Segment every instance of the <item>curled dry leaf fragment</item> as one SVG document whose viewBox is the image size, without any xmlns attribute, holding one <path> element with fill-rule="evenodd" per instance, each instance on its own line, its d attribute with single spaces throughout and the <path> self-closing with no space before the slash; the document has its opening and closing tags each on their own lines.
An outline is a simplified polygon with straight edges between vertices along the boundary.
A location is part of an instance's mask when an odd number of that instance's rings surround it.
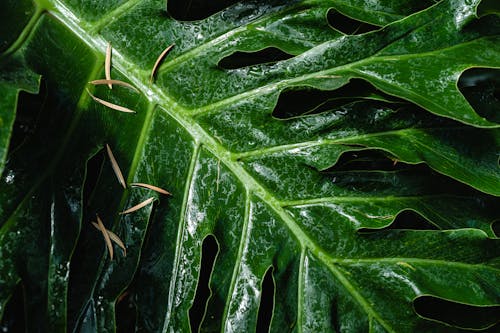
<svg viewBox="0 0 500 333">
<path fill-rule="evenodd" d="M 166 55 L 175 45 L 176 44 L 171 44 L 160 54 L 155 63 L 152 70 L 150 78 L 150 83 L 153 82 L 156 71 L 160 64 L 163 59 Z"/>
<path fill-rule="evenodd" d="M 107 143 L 106 145 L 107 153 L 109 158 L 114 172 L 119 182 L 122 186 L 125 190 L 126 188 L 126 184 L 123 175 L 115 158 L 109 145 Z"/>
<path fill-rule="evenodd" d="M 159 187 L 153 185 L 142 183 L 131 183 L 130 185 L 134 187 L 140 187 L 149 189 L 165 195 L 171 195 L 171 193 Z"/>
<path fill-rule="evenodd" d="M 138 210 L 148 205 L 153 202 L 154 198 L 155 197 L 152 197 L 124 211 L 119 214 L 121 215 L 128 214 Z"/>
<path fill-rule="evenodd" d="M 131 89 L 139 93 L 139 90 L 135 87 L 128 83 L 120 80 L 108 79 L 97 79 L 99 80 L 94 80 L 89 82 L 90 84 L 97 85 L 102 85 L 106 84 L 123 86 Z"/>
<path fill-rule="evenodd" d="M 132 110 L 127 108 L 101 99 L 95 96 L 87 89 L 87 93 L 91 96 L 93 100 L 105 106 L 118 111 L 128 113 L 136 113 L 136 111 Z"/>
<path fill-rule="evenodd" d="M 126 248 L 124 244 L 120 238 L 114 233 L 111 231 L 107 229 L 106 228 L 106 232 L 107 232 L 110 239 L 114 242 L 123 250 L 124 256 L 126 256 Z M 98 224 L 94 222 L 91 222 L 96 229 L 101 230 Z"/>
<path fill-rule="evenodd" d="M 108 41 L 107 49 L 106 49 L 105 68 L 105 76 L 107 80 L 111 80 L 111 73 L 110 75 L 111 69 L 111 54 L 112 50 L 111 45 Z M 108 86 L 111 90 L 112 88 L 112 84 L 108 82 Z"/>
<path fill-rule="evenodd" d="M 97 221 L 97 225 L 99 229 L 103 235 L 110 255 L 110 260 L 113 260 L 113 247 L 108 233 L 102 221 L 98 215 L 96 214 Z"/>
</svg>

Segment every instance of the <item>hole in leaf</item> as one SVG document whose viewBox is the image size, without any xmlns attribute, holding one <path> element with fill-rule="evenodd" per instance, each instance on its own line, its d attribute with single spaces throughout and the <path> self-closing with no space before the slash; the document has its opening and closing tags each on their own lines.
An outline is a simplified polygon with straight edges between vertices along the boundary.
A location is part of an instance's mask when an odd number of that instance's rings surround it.
<svg viewBox="0 0 500 333">
<path fill-rule="evenodd" d="M 491 228 L 496 237 L 500 237 L 500 220 L 499 222 L 498 220 L 493 222 Z"/>
<path fill-rule="evenodd" d="M 408 168 L 407 164 L 398 161 L 394 158 L 389 158 L 386 153 L 379 150 L 373 150 L 352 151 L 343 153 L 340 157 L 335 165 L 326 171 L 354 171 L 369 170 L 392 171 Z"/>
<path fill-rule="evenodd" d="M 381 171 L 388 172 L 402 172 L 404 177 L 410 177 L 410 175 L 418 175 L 423 181 L 418 184 L 423 189 L 432 190 L 429 192 L 434 194 L 443 193 L 454 193 L 464 195 L 479 195 L 476 190 L 462 183 L 446 177 L 432 169 L 426 163 L 409 164 L 399 161 L 386 152 L 376 149 L 365 149 L 367 150 L 353 151 L 343 153 L 334 165 L 320 173 L 336 179 L 335 183 L 341 183 L 343 178 L 349 179 L 352 184 L 356 184 L 356 179 L 352 178 L 349 174 L 369 171 L 377 172 Z M 360 181 L 358 189 L 366 188 Z"/>
<path fill-rule="evenodd" d="M 395 221 L 387 229 L 402 229 L 423 230 L 440 230 L 436 226 L 431 223 L 425 218 L 416 212 L 411 210 L 404 210 L 397 215 Z"/>
<path fill-rule="evenodd" d="M 403 230 L 407 229 L 414 230 L 439 230 L 438 228 L 422 216 L 416 212 L 412 210 L 404 210 L 398 214 L 392 223 L 388 226 L 380 229 L 362 228 L 357 231 L 363 234 L 369 234 L 389 230 Z"/>
<path fill-rule="evenodd" d="M 19 93 L 18 104 L 12 135 L 10 142 L 10 154 L 11 154 L 32 137 L 34 136 L 37 128 L 40 124 L 39 119 L 41 116 L 44 107 L 47 101 L 48 95 L 47 82 L 42 79 L 38 94 L 32 94 L 22 91 Z"/>
<path fill-rule="evenodd" d="M 425 318 L 445 323 L 457 327 L 465 329 L 485 329 L 497 323 L 500 319 L 500 306 L 482 307 L 463 304 L 454 302 L 431 296 L 423 296 L 417 298 L 414 302 L 415 311 L 421 316 Z"/>
<path fill-rule="evenodd" d="M 477 9 L 477 12 L 479 16 L 481 16 L 496 13 L 500 13 L 500 2 L 497 0 L 482 0 Z"/>
<path fill-rule="evenodd" d="M 328 23 L 335 29 L 345 34 L 352 35 L 362 34 L 371 31 L 378 30 L 380 27 L 364 22 L 351 18 L 331 8 L 328 12 L 327 17 Z"/>
<path fill-rule="evenodd" d="M 134 332 L 136 324 L 136 316 L 137 316 L 135 304 L 133 302 L 131 295 L 127 290 L 117 299 L 115 310 L 116 316 L 116 326 L 117 324 L 116 332 L 121 333 Z"/>
<path fill-rule="evenodd" d="M 10 299 L 7 303 L 4 312 L 3 316 L 0 322 L 0 332 L 18 333 L 25 332 L 25 326 L 24 303 L 24 293 L 23 288 L 20 282 L 15 289 Z"/>
<path fill-rule="evenodd" d="M 215 1 L 197 0 L 169 0 L 167 3 L 167 11 L 174 19 L 182 21 L 188 21 L 201 20 L 207 18 L 212 15 L 238 2 L 240 0 L 219 0 Z"/>
<path fill-rule="evenodd" d="M 491 121 L 496 122 L 500 122 L 500 69 L 475 68 L 471 68 L 462 73 L 459 79 L 458 84 L 459 89 L 477 113 Z"/>
<path fill-rule="evenodd" d="M 267 269 L 262 282 L 262 290 L 260 304 L 258 314 L 256 332 L 269 332 L 271 323 L 272 316 L 274 311 L 274 306 L 275 288 L 273 276 L 273 272 L 274 268 L 272 267 Z"/>
<path fill-rule="evenodd" d="M 211 294 L 210 285 L 210 279 L 215 261 L 219 250 L 218 243 L 213 235 L 208 235 L 203 241 L 201 257 L 201 264 L 198 283 L 195 298 L 189 312 L 190 325 L 193 332 L 198 332 L 205 313 L 207 302 Z"/>
<path fill-rule="evenodd" d="M 316 114 L 334 109 L 339 107 L 356 101 L 369 99 L 376 101 L 385 101 L 385 100 L 398 102 L 403 101 L 383 93 L 364 80 L 358 79 L 352 79 L 349 83 L 338 89 L 330 91 L 321 90 L 312 88 L 306 88 L 282 91 L 273 112 L 274 117 L 280 119 L 287 119 L 308 114 Z"/>
<path fill-rule="evenodd" d="M 238 51 L 222 59 L 218 64 L 219 67 L 223 69 L 236 69 L 259 64 L 275 63 L 279 61 L 286 60 L 291 58 L 294 56 L 274 47 L 270 47 L 256 52 L 242 52 Z"/>
<path fill-rule="evenodd" d="M 91 200 L 98 181 L 100 176 L 103 169 L 104 161 L 104 150 L 101 150 L 87 161 L 86 172 L 86 176 L 84 185 L 83 190 L 83 201 L 84 205 L 88 204 Z"/>
<path fill-rule="evenodd" d="M 334 302 L 332 303 L 331 312 L 331 324 L 334 329 L 334 332 L 341 332 L 340 317 L 338 305 L 338 302 Z"/>
</svg>

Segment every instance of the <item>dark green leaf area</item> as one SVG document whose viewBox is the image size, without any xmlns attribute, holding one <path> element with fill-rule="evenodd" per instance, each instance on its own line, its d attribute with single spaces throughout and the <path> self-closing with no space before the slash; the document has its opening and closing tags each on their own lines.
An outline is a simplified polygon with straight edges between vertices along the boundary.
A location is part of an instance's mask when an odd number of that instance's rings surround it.
<svg viewBox="0 0 500 333">
<path fill-rule="evenodd" d="M 460 273 L 461 269 L 448 264 L 438 265 L 431 264 L 432 260 L 408 261 L 404 258 L 396 259 L 392 262 L 387 262 L 382 258 L 352 260 L 347 263 L 338 260 L 326 267 L 321 261 L 309 253 L 305 259 L 304 278 L 309 282 L 304 291 L 304 301 L 308 308 L 313 314 L 311 318 L 322 318 L 306 321 L 307 329 L 329 332 L 347 330 L 364 331 L 371 327 L 376 327 L 378 331 L 420 331 L 457 332 L 454 328 L 441 326 L 437 328 L 435 323 L 419 318 L 415 320 L 408 317 L 412 316 L 414 298 L 420 294 L 424 295 L 430 288 L 433 292 L 441 292 L 456 302 L 460 302 L 462 292 L 468 290 L 468 286 L 456 286 L 460 289 L 439 289 L 442 283 L 448 284 L 450 280 L 462 280 Z M 389 311 L 388 317 L 395 315 L 407 319 L 396 323 L 380 320 L 377 313 Z M 492 277 L 496 272 L 470 265 L 471 273 L 466 276 L 470 277 L 479 272 Z M 439 311 L 427 309 L 427 315 L 434 317 Z M 332 276 L 336 277 L 340 283 L 331 283 Z M 490 323 L 498 319 L 494 315 L 489 318 Z M 485 308 L 484 314 L 489 312 L 493 308 Z M 486 287 L 485 292 L 496 292 Z M 371 313 L 373 317 L 364 315 L 366 312 Z M 478 285 L 482 285 L 483 281 L 476 281 Z M 352 297 L 355 290 L 360 292 Z M 357 283 L 349 283 L 352 278 Z M 386 307 L 387 302 L 392 303 Z"/>
<path fill-rule="evenodd" d="M 200 123 L 219 140 L 231 150 L 237 152 L 236 156 L 241 159 L 254 158 L 271 154 L 289 156 L 296 161 L 300 160 L 307 164 L 320 170 L 326 169 L 335 163 L 342 152 L 360 149 L 353 146 L 358 146 L 381 149 L 387 151 L 397 160 L 413 164 L 425 162 L 432 168 L 487 193 L 498 195 L 498 178 L 500 174 L 496 152 L 498 148 L 498 130 L 494 129 L 487 131 L 475 129 L 431 116 L 420 116 L 421 110 L 410 107 L 395 109 L 402 105 L 369 100 L 376 97 L 360 98 L 340 106 L 333 105 L 331 110 L 283 120 L 275 119 L 266 109 L 266 103 L 270 109 L 275 105 L 266 101 L 264 95 L 257 98 L 245 100 L 220 111 L 202 115 L 198 117 Z M 254 104 L 262 106 L 259 110 L 255 110 Z"/>
<path fill-rule="evenodd" d="M 491 235 L 491 223 L 497 215 L 495 208 L 498 204 L 498 199 L 483 195 L 441 177 L 424 167 L 402 167 L 391 171 L 371 170 L 337 170 L 333 169 L 321 172 L 304 164 L 300 159 L 292 159 L 278 155 L 248 162 L 247 167 L 253 176 L 279 199 L 284 206 L 290 206 L 314 204 L 322 205 L 338 211 L 338 218 L 348 221 L 358 228 L 381 228 L 391 223 L 400 211 L 410 209 L 418 212 L 440 228 L 444 229 L 455 228 L 478 227 Z M 471 210 L 470 214 L 462 209 L 464 204 Z"/>
<path fill-rule="evenodd" d="M 419 295 L 431 294 L 456 302 L 464 302 L 465 297 L 469 297 L 471 291 L 475 294 L 467 303 L 479 306 L 497 304 L 498 289 L 483 280 L 474 278 L 479 274 L 492 282 L 496 280 L 497 270 L 482 265 L 483 258 L 495 258 L 498 254 L 494 244 L 479 233 L 469 230 L 436 233 L 432 231 L 389 231 L 366 235 L 356 235 L 357 241 L 343 242 L 347 234 L 352 234 L 341 224 L 330 224 L 321 230 L 335 230 L 323 234 L 317 229 L 310 229 L 307 225 L 308 218 L 322 216 L 325 223 L 331 215 L 319 207 L 311 207 L 306 214 L 301 210 L 301 216 L 308 216 L 302 220 L 311 235 L 324 234 L 325 238 L 319 241 L 326 245 L 331 244 L 331 239 L 340 239 L 334 248 L 330 247 L 332 252 L 336 253 L 331 261 L 330 274 L 338 277 L 343 283 L 346 292 L 358 299 L 363 310 L 370 312 L 372 308 L 377 313 L 388 311 L 382 318 L 389 318 L 393 315 L 409 318 L 401 322 L 379 321 L 386 330 L 402 331 L 406 330 L 413 331 L 419 323 L 408 317 L 413 316 L 412 302 Z M 339 311 L 339 317 L 349 311 L 341 297 L 336 305 L 345 311 Z M 443 249 L 450 246 L 456 250 L 450 258 L 443 257 Z M 492 316 L 488 322 L 493 323 L 499 318 Z M 454 261 L 462 257 L 467 263 Z M 401 252 L 401 248 L 405 248 L 409 253 Z M 456 281 L 453 286 L 449 285 L 450 281 Z M 350 258 L 341 258 L 345 253 Z M 460 241 L 466 239 L 467 246 Z M 390 299 L 399 301 L 391 303 Z M 418 245 L 425 243 L 424 248 Z M 353 295 L 354 290 L 360 292 Z M 395 305 L 384 306 L 388 303 Z"/>
<path fill-rule="evenodd" d="M 483 15 L 487 15 L 492 13 L 496 13 L 496 14 L 500 13 L 500 5 L 497 1 L 493 0 L 483 0 L 478 7 L 478 14 L 482 16 Z"/>
<path fill-rule="evenodd" d="M 23 289 L 20 283 L 12 295 L 4 311 L 3 316 L 0 322 L 0 328 L 5 331 L 17 333 L 18 332 L 25 332 L 24 307 L 24 300 Z"/>
<path fill-rule="evenodd" d="M 229 286 L 232 276 L 228 272 L 237 260 L 239 255 L 238 251 L 241 233 L 245 219 L 246 206 L 244 192 L 240 184 L 222 163 L 213 158 L 204 150 L 195 152 L 189 164 L 183 171 L 183 181 L 192 179 L 190 187 L 178 192 L 178 196 L 172 198 L 172 200 L 189 200 L 190 204 L 186 205 L 183 211 L 168 209 L 168 214 L 161 220 L 152 224 L 151 236 L 145 248 L 145 257 L 146 262 L 139 278 L 159 286 L 153 295 L 147 292 L 150 288 L 146 285 L 140 284 L 137 296 L 139 304 L 149 304 L 153 300 L 165 302 L 166 298 L 158 297 L 158 292 L 164 292 L 168 296 L 168 285 L 161 283 L 162 273 L 171 271 L 173 265 L 174 272 L 183 272 L 183 275 L 173 275 L 170 285 L 175 283 L 177 296 L 183 298 L 185 294 L 190 295 L 189 299 L 193 298 L 198 277 L 199 256 L 203 239 L 208 234 L 214 234 L 218 241 L 219 251 L 211 277 L 211 287 L 213 295 L 210 300 L 214 304 L 208 307 L 208 311 L 213 312 L 208 318 L 214 318 L 221 322 Z M 181 327 L 189 324 L 181 319 L 186 316 L 191 304 L 187 301 L 179 304 L 179 308 L 170 310 L 169 314 L 175 324 Z M 157 256 L 165 246 L 174 247 L 176 243 L 165 239 L 161 242 L 157 237 L 159 237 L 182 237 L 182 246 L 178 245 L 167 253 L 176 254 L 177 259 L 157 261 Z M 190 196 L 182 198 L 182 192 Z M 190 170 L 186 176 L 184 170 Z M 138 306 L 144 310 L 148 307 Z M 209 325 L 217 325 L 216 321 Z M 157 318 L 163 320 L 161 316 Z"/>
<path fill-rule="evenodd" d="M 435 4 L 435 1 L 429 0 L 420 1 L 410 0 L 389 0 L 381 2 L 374 2 L 363 0 L 355 0 L 351 1 L 336 1 L 331 3 L 333 7 L 348 17 L 372 24 L 382 26 L 403 18 L 409 15 Z"/>
<path fill-rule="evenodd" d="M 447 323 L 460 328 L 469 329 L 480 329 L 489 328 L 492 333 L 498 325 L 496 314 L 500 310 L 498 306 L 490 307 L 482 307 L 450 302 L 450 301 L 443 299 L 430 296 L 424 296 L 416 299 L 414 303 L 416 312 L 423 317 Z"/>
<path fill-rule="evenodd" d="M 119 49 L 132 59 L 143 62 L 149 67 L 163 48 L 171 43 L 177 44 L 158 75 L 159 84 L 187 108 L 197 113 L 209 112 L 221 106 L 231 104 L 243 97 L 258 96 L 260 91 L 278 92 L 283 89 L 300 85 L 307 85 L 325 89 L 335 89 L 346 83 L 350 77 L 358 77 L 369 81 L 385 92 L 410 100 L 434 113 L 467 123 L 485 127 L 496 126 L 476 114 L 456 87 L 456 80 L 462 71 L 472 66 L 497 66 L 496 36 L 482 36 L 477 30 L 484 24 L 480 23 L 464 28 L 474 17 L 473 9 L 463 4 L 445 1 L 426 10 L 389 25 L 379 31 L 359 36 L 327 35 L 328 40 L 298 52 L 290 46 L 292 42 L 273 35 L 255 40 L 253 29 L 236 30 L 220 39 L 209 30 L 210 42 L 202 25 L 213 22 L 181 23 L 199 31 L 190 35 L 191 40 L 175 36 L 162 36 L 158 41 L 158 50 L 151 50 L 147 46 L 137 45 L 137 50 L 123 46 L 123 41 L 133 37 L 124 27 L 140 19 L 135 16 L 126 16 L 120 21 L 108 27 L 103 35 L 116 42 Z M 237 51 L 259 50 L 268 47 L 277 47 L 290 54 L 302 53 L 295 58 L 272 65 L 258 65 L 232 70 L 220 70 L 216 66 L 220 59 Z M 250 26 L 260 32 L 267 28 L 258 26 L 268 21 L 274 22 L 285 17 L 289 12 L 277 7 L 265 15 L 255 9 L 255 16 L 259 18 Z M 174 27 L 178 23 L 159 18 L 163 31 L 177 31 Z M 150 34 L 152 29 L 158 29 L 153 22 L 143 29 Z M 443 26 L 439 36 L 433 30 L 433 26 Z M 466 51 L 472 48 L 479 52 L 472 54 Z M 250 24 L 246 21 L 234 21 L 240 24 Z M 138 34 L 139 28 L 133 30 L 134 35 Z M 296 44 L 300 39 L 294 38 Z M 251 49 L 245 45 L 253 45 Z M 313 12 L 314 8 L 306 9 Z"/>
<path fill-rule="evenodd" d="M 53 19 L 45 16 L 37 25 L 29 45 L 21 51 L 30 67 L 45 74 L 44 93 L 29 103 L 20 103 L 19 114 L 29 123 L 36 123 L 35 128 L 30 132 L 17 131 L 12 141 L 21 143 L 10 153 L 0 188 L 1 206 L 0 213 L 2 224 L 0 232 L 1 263 L 2 277 L 10 277 L 0 280 L 1 302 L 2 306 L 11 293 L 16 283 L 22 280 L 25 286 L 26 300 L 25 308 L 28 330 L 43 329 L 49 331 L 60 331 L 66 327 L 67 308 L 68 304 L 67 294 L 70 260 L 79 232 L 82 211 L 81 194 L 85 173 L 85 162 L 95 148 L 88 145 L 90 136 L 80 129 L 75 131 L 82 114 L 82 103 L 78 98 L 83 94 L 85 84 L 94 73 L 95 55 L 71 33 Z M 59 39 L 72 41 L 73 52 L 60 52 Z M 74 56 L 78 54 L 79 66 L 69 76 L 67 71 L 72 65 Z M 57 57 L 45 52 L 34 52 L 39 48 L 54 51 Z"/>
<path fill-rule="evenodd" d="M 126 6 L 124 8 L 128 7 L 128 5 L 133 5 L 138 1 L 134 0 L 92 0 L 88 1 L 84 0 L 63 0 L 62 2 L 72 10 L 77 16 L 82 18 L 87 21 L 92 22 L 97 25 L 107 24 L 108 15 L 112 14 L 117 15 L 121 11 L 120 6 Z"/>
<path fill-rule="evenodd" d="M 0 22 L 2 22 L 0 29 L 0 54 L 7 50 L 22 33 L 31 18 L 34 14 L 36 9 L 32 0 L 6 0 L 2 2 L 0 9 Z"/>
<path fill-rule="evenodd" d="M 488 329 L 497 322 L 500 299 L 498 228 L 499 179 L 495 68 L 499 68 L 498 16 L 475 16 L 479 1 L 451 0 L 435 1 L 247 1 L 219 4 L 214 15 L 196 21 L 187 8 L 183 22 L 171 16 L 166 1 L 35 0 L 39 12 L 28 23 L 18 12 L 20 30 L 8 32 L 12 47 L 0 61 L 0 159 L 6 163 L 0 183 L 0 313 L 2 329 L 19 320 L 11 309 L 24 307 L 26 331 L 114 332 L 118 331 L 227 332 L 267 331 L 282 332 L 453 332 L 463 329 Z M 118 86 L 92 86 L 89 81 L 103 78 L 107 42 L 113 46 L 111 77 L 133 84 L 140 92 Z M 115 243 L 112 261 L 102 233 L 91 224 L 98 218 L 125 243 L 126 253 Z M 159 54 L 171 43 L 177 44 L 161 63 L 155 80 L 150 81 L 151 69 Z M 125 189 L 118 182 L 105 146 L 110 146 L 127 184 Z M 171 196 L 128 185 L 135 181 L 165 188 Z M 123 114 L 94 100 L 90 94 L 136 112 Z M 128 215 L 119 213 L 151 197 L 154 202 Z M 348 20 L 343 30 L 330 26 L 328 15 Z M 215 244 L 209 257 L 205 245 L 208 240 Z M 221 66 L 229 58 L 233 65 Z"/>
<path fill-rule="evenodd" d="M 169 14 L 177 20 L 182 21 L 191 21 L 196 20 L 205 19 L 222 10 L 238 2 L 238 0 L 223 0 L 215 2 L 211 1 L 195 0 L 187 2 L 180 0 L 171 0 L 167 2 L 167 10 Z"/>
<path fill-rule="evenodd" d="M 13 126 L 16 115 L 16 109 L 18 105 L 18 97 L 21 91 L 28 92 L 33 94 L 38 92 L 39 76 L 25 66 L 21 60 L 17 59 L 10 59 L 0 63 L 1 72 L 0 73 L 0 135 L 0 175 L 2 174 L 7 156 L 7 151 L 9 147 L 9 142 L 12 136 Z"/>
<path fill-rule="evenodd" d="M 359 21 L 344 15 L 340 12 L 332 9 L 333 10 L 328 11 L 327 18 L 330 25 L 335 29 L 345 34 L 350 35 L 361 34 L 380 29 L 378 26 L 369 24 L 365 22 Z"/>
<path fill-rule="evenodd" d="M 480 114 L 487 118 L 498 122 L 500 111 L 500 69 L 495 69 L 473 68 L 466 71 L 460 78 L 458 84 L 462 92 L 477 111 Z"/>
</svg>

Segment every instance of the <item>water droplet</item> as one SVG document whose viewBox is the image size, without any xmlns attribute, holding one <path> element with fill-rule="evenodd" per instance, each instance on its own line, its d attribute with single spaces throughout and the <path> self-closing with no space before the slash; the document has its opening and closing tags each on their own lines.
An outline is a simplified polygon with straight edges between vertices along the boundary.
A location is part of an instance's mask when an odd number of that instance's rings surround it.
<svg viewBox="0 0 500 333">
<path fill-rule="evenodd" d="M 5 180 L 6 183 L 10 185 L 13 184 L 15 177 L 15 175 L 13 171 L 11 170 L 9 170 L 6 175 Z"/>
</svg>

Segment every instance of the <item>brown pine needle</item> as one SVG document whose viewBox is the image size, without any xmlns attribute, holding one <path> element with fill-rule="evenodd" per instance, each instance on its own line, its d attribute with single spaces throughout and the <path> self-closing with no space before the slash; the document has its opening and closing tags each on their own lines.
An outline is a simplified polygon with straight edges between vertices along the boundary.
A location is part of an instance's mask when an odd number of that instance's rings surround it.
<svg viewBox="0 0 500 333">
<path fill-rule="evenodd" d="M 123 250 L 124 256 L 126 256 L 126 248 L 124 244 L 118 236 L 110 230 L 106 229 L 106 233 L 107 232 L 110 239 L 114 242 Z M 94 222 L 91 222 L 96 229 L 100 230 L 100 228 L 98 224 Z"/>
<path fill-rule="evenodd" d="M 150 79 L 150 83 L 152 83 L 153 82 L 156 71 L 160 64 L 163 59 L 166 55 L 175 45 L 176 44 L 171 44 L 160 54 L 155 63 L 152 70 Z"/>
<path fill-rule="evenodd" d="M 111 45 L 108 41 L 107 49 L 106 49 L 105 68 L 105 76 L 107 80 L 111 80 L 111 73 L 110 75 L 111 67 L 111 56 L 112 50 Z M 108 82 L 108 86 L 111 90 L 112 88 L 112 84 Z"/>
<path fill-rule="evenodd" d="M 122 106 L 117 105 L 107 101 L 101 99 L 94 96 L 87 88 L 87 93 L 91 96 L 93 100 L 105 106 L 118 111 L 128 113 L 136 113 L 136 111 L 132 110 Z"/>
<path fill-rule="evenodd" d="M 112 241 L 114 241 L 123 251 L 125 257 L 126 255 L 126 248 L 123 242 L 122 241 L 116 234 L 109 230 L 107 230 L 109 236 Z"/>
<path fill-rule="evenodd" d="M 154 198 L 155 197 L 152 197 L 124 211 L 118 214 L 123 215 L 128 214 L 138 210 L 148 205 L 153 202 Z"/>
<path fill-rule="evenodd" d="M 125 180 L 117 162 L 108 144 L 106 144 L 106 147 L 108 155 L 109 158 L 114 172 L 119 182 L 122 186 L 125 190 L 126 189 L 126 185 Z"/>
<path fill-rule="evenodd" d="M 94 80 L 89 82 L 90 84 L 97 85 L 102 85 L 107 84 L 123 86 L 131 89 L 139 93 L 139 90 L 130 84 L 126 82 L 120 80 L 116 80 L 112 79 L 111 80 L 107 79 L 97 79 L 99 80 Z"/>
<path fill-rule="evenodd" d="M 97 225 L 104 237 L 110 256 L 110 260 L 113 260 L 113 247 L 108 233 L 106 228 L 105 228 L 103 223 L 99 216 L 96 214 L 97 221 Z"/>
<path fill-rule="evenodd" d="M 132 186 L 146 188 L 157 192 L 166 195 L 172 195 L 169 192 L 159 187 L 153 185 L 142 183 L 131 183 L 130 185 Z"/>
<path fill-rule="evenodd" d="M 105 229 L 108 234 L 109 238 L 114 242 L 123 250 L 124 254 L 125 257 L 126 255 L 126 248 L 124 244 L 118 236 L 113 232 L 107 229 Z M 96 229 L 101 230 L 98 224 L 94 222 L 91 222 Z"/>
</svg>

